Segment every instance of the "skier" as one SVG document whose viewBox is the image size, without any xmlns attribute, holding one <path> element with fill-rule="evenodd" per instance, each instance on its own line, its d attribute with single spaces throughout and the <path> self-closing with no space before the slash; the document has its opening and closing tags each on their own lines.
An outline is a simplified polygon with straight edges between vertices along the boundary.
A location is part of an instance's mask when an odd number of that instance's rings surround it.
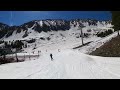
<svg viewBox="0 0 120 90">
<path fill-rule="evenodd" d="M 58 52 L 60 52 L 60 49 L 58 49 Z"/>
<path fill-rule="evenodd" d="M 38 57 L 39 55 L 41 52 L 42 51 L 38 51 Z"/>
<path fill-rule="evenodd" d="M 33 53 L 34 55 L 34 50 Z"/>
<path fill-rule="evenodd" d="M 53 60 L 53 55 L 51 54 L 50 53 L 51 61 Z"/>
</svg>

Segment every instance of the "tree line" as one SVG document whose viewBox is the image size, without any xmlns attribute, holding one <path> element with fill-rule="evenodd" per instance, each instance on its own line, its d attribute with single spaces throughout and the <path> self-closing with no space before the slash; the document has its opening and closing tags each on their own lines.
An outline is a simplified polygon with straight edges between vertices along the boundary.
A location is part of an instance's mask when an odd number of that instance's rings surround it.
<svg viewBox="0 0 120 90">
<path fill-rule="evenodd" d="M 5 44 L 1 47 L 0 48 L 0 55 L 5 55 L 3 54 L 7 55 L 5 54 L 15 53 L 11 50 L 13 49 L 16 49 L 16 51 L 19 51 L 23 48 L 27 48 L 27 43 L 24 43 L 24 42 L 20 40 L 15 40 L 17 41 L 0 41 L 0 43 L 1 43 Z"/>
<path fill-rule="evenodd" d="M 119 31 L 120 29 L 120 11 L 111 11 L 112 17 L 112 24 L 115 31 L 118 31 L 118 35 L 120 35 Z"/>
</svg>

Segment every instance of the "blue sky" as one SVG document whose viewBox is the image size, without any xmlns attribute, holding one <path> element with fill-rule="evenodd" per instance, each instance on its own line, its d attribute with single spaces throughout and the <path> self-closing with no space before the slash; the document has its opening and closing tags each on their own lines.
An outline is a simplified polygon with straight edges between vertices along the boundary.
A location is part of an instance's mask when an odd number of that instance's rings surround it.
<svg viewBox="0 0 120 90">
<path fill-rule="evenodd" d="M 83 19 L 92 18 L 90 19 L 105 20 L 111 20 L 111 15 L 109 11 L 12 11 L 12 14 L 11 11 L 0 11 L 0 22 L 10 25 L 20 25 L 27 22 L 34 20 L 49 19 L 64 19 L 68 20 L 73 19 L 79 19 L 77 18 Z"/>
</svg>

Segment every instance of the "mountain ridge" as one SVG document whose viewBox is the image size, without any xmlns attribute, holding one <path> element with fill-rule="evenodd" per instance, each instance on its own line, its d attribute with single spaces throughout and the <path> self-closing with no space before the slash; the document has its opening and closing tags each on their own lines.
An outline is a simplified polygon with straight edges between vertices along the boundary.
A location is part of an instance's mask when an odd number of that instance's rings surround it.
<svg viewBox="0 0 120 90">
<path fill-rule="evenodd" d="M 22 32 L 23 31 L 25 32 L 24 36 L 26 37 L 28 33 L 29 29 L 34 30 L 36 32 L 41 33 L 42 31 L 45 32 L 52 31 L 56 31 L 63 30 L 61 31 L 71 30 L 69 29 L 79 27 L 80 24 L 82 24 L 86 27 L 92 26 L 96 27 L 97 26 L 101 26 L 99 27 L 103 26 L 103 27 L 108 25 L 109 27 L 111 24 L 111 20 L 105 20 L 101 21 L 94 19 L 73 19 L 69 20 L 59 19 L 46 19 L 42 20 L 34 20 L 30 21 L 18 26 L 10 26 L 6 24 L 2 23 L 0 23 L 0 38 L 4 38 L 3 37 L 7 38 L 10 37 L 16 30 L 16 34 L 18 34 Z"/>
</svg>

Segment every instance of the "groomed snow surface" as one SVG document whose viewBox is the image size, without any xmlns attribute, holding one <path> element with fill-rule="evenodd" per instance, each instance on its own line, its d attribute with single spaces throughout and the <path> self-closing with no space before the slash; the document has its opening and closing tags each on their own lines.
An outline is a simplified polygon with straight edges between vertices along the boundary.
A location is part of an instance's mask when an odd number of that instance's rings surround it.
<svg viewBox="0 0 120 90">
<path fill-rule="evenodd" d="M 94 56 L 90 56 L 85 54 L 83 54 L 78 51 L 74 50 L 67 49 L 65 50 L 60 51 L 62 52 L 52 51 L 54 60 L 52 62 L 49 56 L 49 52 L 47 52 L 43 55 L 37 59 L 35 60 L 27 61 L 19 63 L 13 63 L 2 65 L 0 67 L 0 78 L 3 79 L 105 79 L 120 78 L 120 59 L 118 58 L 106 58 Z"/>
<path fill-rule="evenodd" d="M 32 60 L 27 60 L 24 62 L 16 63 L 12 63 L 0 65 L 0 78 L 3 79 L 119 79 L 120 77 L 120 58 L 105 57 L 91 56 L 86 54 L 80 53 L 82 52 L 86 53 L 94 48 L 94 49 L 101 46 L 101 45 L 117 35 L 116 31 L 115 33 L 107 37 L 99 40 L 100 41 L 95 41 L 90 44 L 87 46 L 83 47 L 80 49 L 73 50 L 71 45 L 66 45 L 65 47 L 61 47 L 63 46 L 63 43 L 57 46 L 53 49 L 54 45 L 46 46 L 47 50 L 48 49 L 47 53 L 45 50 L 45 45 L 42 49 L 41 47 L 37 48 L 37 50 L 42 50 L 39 57 L 35 57 L 30 59 Z M 54 54 L 53 55 L 54 60 L 52 62 L 50 58 L 50 53 Z M 58 52 L 58 49 L 60 49 L 60 52 Z M 21 56 L 23 54 L 17 54 Z M 78 46 L 78 43 L 74 43 L 77 44 Z M 72 45 L 75 46 L 77 45 Z M 92 47 L 92 49 L 90 48 Z M 93 45 L 93 48 L 92 46 Z"/>
</svg>

